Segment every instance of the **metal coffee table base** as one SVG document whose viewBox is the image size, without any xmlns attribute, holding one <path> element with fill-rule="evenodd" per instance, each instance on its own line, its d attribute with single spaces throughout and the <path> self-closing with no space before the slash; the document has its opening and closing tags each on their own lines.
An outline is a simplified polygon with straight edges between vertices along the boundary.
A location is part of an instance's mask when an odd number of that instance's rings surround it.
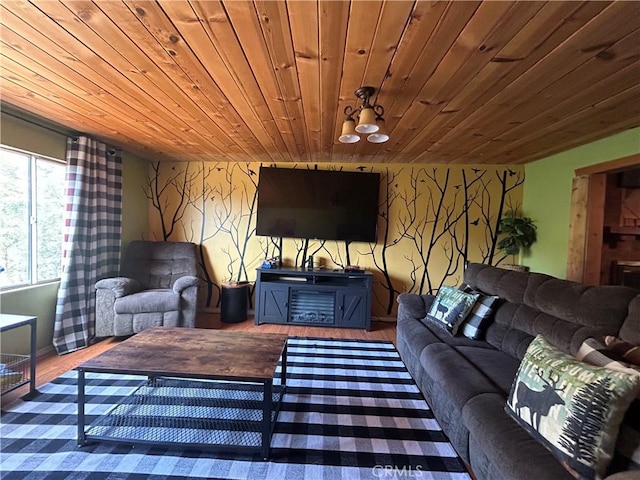
<svg viewBox="0 0 640 480">
<path fill-rule="evenodd" d="M 222 381 L 210 381 L 157 377 L 146 380 L 130 395 L 108 412 L 95 420 L 85 429 L 85 372 L 81 369 L 78 373 L 78 444 L 83 447 L 90 440 L 173 446 L 202 449 L 259 451 L 264 459 L 268 459 L 271 438 L 285 389 L 283 385 L 274 385 L 269 381 L 263 384 Z"/>
<path fill-rule="evenodd" d="M 206 329 L 170 327 L 154 327 L 143 331 L 78 366 L 78 443 L 81 447 L 91 440 L 158 445 L 178 446 L 183 448 L 249 450 L 260 452 L 263 458 L 268 459 L 271 438 L 286 386 L 287 335 L 228 332 Z M 140 376 L 142 384 L 104 415 L 88 421 L 85 414 L 86 372 Z M 278 376 L 278 364 L 282 367 Z"/>
</svg>

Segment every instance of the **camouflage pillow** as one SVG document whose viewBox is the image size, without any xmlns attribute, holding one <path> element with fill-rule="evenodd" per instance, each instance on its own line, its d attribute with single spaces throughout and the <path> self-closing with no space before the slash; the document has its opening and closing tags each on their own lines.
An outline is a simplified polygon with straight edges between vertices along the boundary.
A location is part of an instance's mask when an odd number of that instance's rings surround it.
<svg viewBox="0 0 640 480">
<path fill-rule="evenodd" d="M 429 311 L 426 316 L 427 319 L 445 328 L 455 336 L 459 326 L 469 313 L 478 298 L 478 294 L 471 294 L 463 292 L 453 287 L 445 286 L 441 286 L 436 297 L 433 302 Z"/>
<path fill-rule="evenodd" d="M 621 422 L 626 411 L 640 389 L 640 376 L 585 364 L 558 350 L 539 334 L 527 349 L 511 389 L 505 410 L 510 415 L 535 438 L 546 446 L 571 474 L 579 478 L 602 478 L 612 457 Z"/>
</svg>

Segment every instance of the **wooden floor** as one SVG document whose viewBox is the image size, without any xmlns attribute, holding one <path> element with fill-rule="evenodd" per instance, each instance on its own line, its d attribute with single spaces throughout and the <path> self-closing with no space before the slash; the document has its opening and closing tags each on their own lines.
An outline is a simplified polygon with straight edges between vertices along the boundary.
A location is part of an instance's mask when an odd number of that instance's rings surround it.
<svg viewBox="0 0 640 480">
<path fill-rule="evenodd" d="M 375 340 L 396 341 L 396 324 L 389 322 L 372 322 L 372 330 L 368 332 L 364 330 L 323 327 L 275 325 L 267 324 L 256 326 L 251 316 L 247 321 L 233 324 L 221 323 L 218 313 L 199 313 L 196 322 L 197 328 L 215 329 L 240 332 L 278 333 L 294 336 Z M 119 344 L 124 339 L 120 338 L 108 338 L 81 350 L 60 356 L 54 353 L 38 358 L 37 364 L 36 385 L 47 383 L 89 359 Z M 2 396 L 1 401 L 3 405 L 11 402 L 28 392 L 28 386 L 24 386 Z"/>
</svg>

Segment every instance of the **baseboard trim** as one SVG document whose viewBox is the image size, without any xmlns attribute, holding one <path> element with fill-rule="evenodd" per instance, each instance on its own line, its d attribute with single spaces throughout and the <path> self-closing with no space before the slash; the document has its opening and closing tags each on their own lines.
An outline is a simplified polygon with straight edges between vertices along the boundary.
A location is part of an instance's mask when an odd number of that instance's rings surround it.
<svg viewBox="0 0 640 480">
<path fill-rule="evenodd" d="M 53 354 L 57 354 L 57 353 L 53 345 L 49 345 L 36 350 L 36 358 L 38 358 L 52 355 Z"/>
<path fill-rule="evenodd" d="M 390 316 L 372 316 L 372 321 L 376 321 L 390 323 L 397 323 L 397 321 L 396 317 Z"/>
</svg>

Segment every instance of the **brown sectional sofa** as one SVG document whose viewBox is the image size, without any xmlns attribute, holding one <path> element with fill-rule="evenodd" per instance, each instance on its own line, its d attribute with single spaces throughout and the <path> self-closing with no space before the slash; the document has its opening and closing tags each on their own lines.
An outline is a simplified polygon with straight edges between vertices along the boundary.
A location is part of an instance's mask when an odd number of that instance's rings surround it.
<svg viewBox="0 0 640 480">
<path fill-rule="evenodd" d="M 403 293 L 398 298 L 397 347 L 403 360 L 434 412 L 437 419 L 457 451 L 470 467 L 478 479 L 516 479 L 556 480 L 573 478 L 543 445 L 537 442 L 504 411 L 506 400 L 521 360 L 529 344 L 538 333 L 566 353 L 575 354 L 583 341 L 590 336 L 615 335 L 630 343 L 640 344 L 640 292 L 627 287 L 613 286 L 592 287 L 558 279 L 542 274 L 517 272 L 481 264 L 469 264 L 465 271 L 464 282 L 487 294 L 500 296 L 493 323 L 489 325 L 484 339 L 474 340 L 456 336 L 424 319 L 434 296 Z M 636 400 L 624 421 L 640 421 L 640 410 Z M 625 470 L 631 467 L 625 465 L 618 468 Z M 613 465 L 620 461 L 614 457 Z"/>
</svg>

